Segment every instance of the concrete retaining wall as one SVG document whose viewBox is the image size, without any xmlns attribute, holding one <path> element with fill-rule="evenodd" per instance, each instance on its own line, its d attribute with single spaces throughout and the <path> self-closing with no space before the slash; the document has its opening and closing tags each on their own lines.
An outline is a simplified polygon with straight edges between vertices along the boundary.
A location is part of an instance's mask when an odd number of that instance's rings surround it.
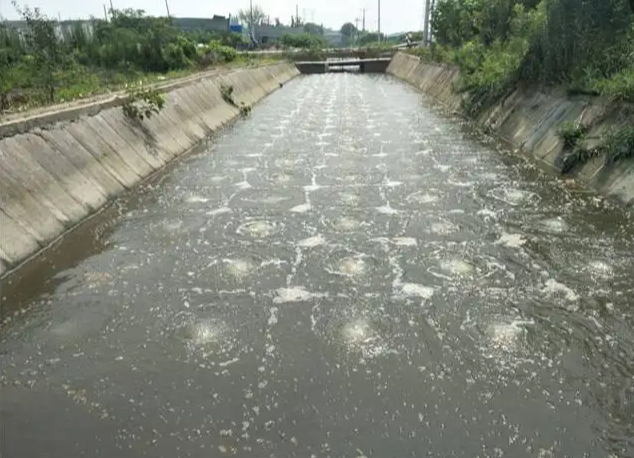
<svg viewBox="0 0 634 458">
<path fill-rule="evenodd" d="M 564 122 L 580 122 L 593 127 L 586 137 L 599 138 L 610 128 L 634 124 L 634 118 L 631 108 L 606 103 L 596 98 L 585 97 L 571 98 L 562 93 L 518 89 L 483 112 L 475 121 L 487 128 L 518 149 L 521 154 L 529 154 L 553 168 L 561 171 L 562 143 L 557 135 L 557 129 Z M 454 84 L 459 77 L 459 71 L 455 67 L 425 62 L 414 56 L 400 53 L 393 58 L 387 72 L 409 83 L 435 98 L 453 110 L 460 111 L 462 96 L 453 91 Z M 597 158 L 572 172 L 576 177 L 589 186 L 607 195 L 616 197 L 628 205 L 634 204 L 634 160 L 626 160 L 607 167 L 604 158 Z"/>
<path fill-rule="evenodd" d="M 300 73 L 294 65 L 282 63 L 266 67 L 242 69 L 212 76 L 207 76 L 166 87 L 166 104 L 160 114 L 142 122 L 128 120 L 119 105 L 121 101 L 106 101 L 43 115 L 46 119 L 31 118 L 0 126 L 0 190 L 0 276 L 42 248 L 123 191 L 132 187 L 142 179 L 193 147 L 239 114 L 239 110 L 222 100 L 220 85 L 233 85 L 234 101 L 252 105 Z"/>
</svg>

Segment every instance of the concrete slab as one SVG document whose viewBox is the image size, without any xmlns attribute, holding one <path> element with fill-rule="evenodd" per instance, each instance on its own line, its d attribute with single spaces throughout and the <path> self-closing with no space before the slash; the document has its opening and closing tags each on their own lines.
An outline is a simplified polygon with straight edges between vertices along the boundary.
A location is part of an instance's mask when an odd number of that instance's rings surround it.
<svg viewBox="0 0 634 458">
<path fill-rule="evenodd" d="M 187 136 L 181 125 L 179 125 L 172 108 L 166 106 L 161 112 L 159 116 L 154 117 L 147 121 L 148 126 L 151 132 L 154 133 L 162 147 L 170 154 L 170 159 L 174 158 L 183 152 L 191 149 L 194 144 L 192 139 Z"/>
<path fill-rule="evenodd" d="M 35 133 L 44 139 L 56 150 L 65 157 L 93 181 L 94 187 L 107 197 L 111 198 L 115 196 L 125 189 L 123 185 L 63 127 L 50 130 L 38 130 Z"/>
<path fill-rule="evenodd" d="M 100 187 L 80 169 L 79 169 L 62 154 L 51 146 L 42 138 L 36 135 L 30 133 L 24 135 L 22 139 L 23 143 L 28 146 L 34 158 L 73 199 L 82 205 L 84 212 L 89 212 L 99 209 L 107 200 L 107 195 L 101 192 Z"/>
<path fill-rule="evenodd" d="M 20 178 L 20 174 L 24 173 L 23 169 L 14 167 L 12 159 L 7 157 L 1 148 L 0 150 L 0 193 L 0 209 L 16 222 L 26 229 L 29 234 L 39 243 L 43 244 L 60 234 L 64 229 L 64 224 L 59 220 L 57 212 L 53 210 L 40 199 L 37 199 L 30 193 L 26 182 Z"/>
<path fill-rule="evenodd" d="M 184 97 L 179 91 L 171 94 L 171 98 L 173 101 L 172 111 L 177 121 L 179 126 L 181 126 L 184 132 L 194 143 L 198 143 L 207 136 L 206 128 L 202 127 L 204 125 L 204 121 L 200 118 L 199 114 L 195 113 L 186 97 Z"/>
<path fill-rule="evenodd" d="M 4 211 L 0 209 L 0 243 L 0 258 L 8 265 L 15 264 L 26 258 L 37 251 L 41 246 L 33 235 L 23 225 L 19 224 Z"/>
<path fill-rule="evenodd" d="M 31 193 L 34 197 L 50 210 L 61 223 L 66 226 L 71 225 L 86 215 L 87 208 L 83 206 L 69 194 L 53 175 L 40 165 L 33 157 L 36 146 L 29 142 L 24 133 L 14 137 L 3 139 L 2 144 L 4 159 L 8 161 L 8 166 L 14 169 L 8 173 L 18 181 L 24 183 L 24 189 Z"/>
<path fill-rule="evenodd" d="M 127 143 L 120 135 L 118 131 L 114 129 L 108 124 L 101 114 L 86 118 L 87 124 L 93 127 L 95 133 L 135 172 L 139 177 L 145 177 L 154 170 L 151 165 L 147 162 L 134 150 Z"/>
<path fill-rule="evenodd" d="M 145 121 L 133 121 L 126 117 L 121 109 L 110 109 L 100 113 L 100 117 L 114 130 L 115 130 L 126 143 L 132 149 L 147 163 L 155 170 L 166 164 L 170 158 L 157 145 L 155 136 L 149 130 Z"/>
<path fill-rule="evenodd" d="M 79 121 L 69 124 L 67 128 L 68 132 L 98 161 L 125 187 L 129 188 L 139 181 L 140 176 L 123 161 L 121 157 L 104 141 L 84 119 L 79 120 Z"/>
<path fill-rule="evenodd" d="M 210 109 L 213 102 L 204 94 L 204 86 L 200 83 L 195 84 L 190 87 L 186 87 L 179 91 L 179 96 L 183 103 L 183 107 L 189 111 L 191 119 L 199 126 L 203 129 L 204 137 L 208 137 L 212 134 L 214 129 L 213 124 L 208 124 L 205 119 L 204 113 Z"/>
</svg>

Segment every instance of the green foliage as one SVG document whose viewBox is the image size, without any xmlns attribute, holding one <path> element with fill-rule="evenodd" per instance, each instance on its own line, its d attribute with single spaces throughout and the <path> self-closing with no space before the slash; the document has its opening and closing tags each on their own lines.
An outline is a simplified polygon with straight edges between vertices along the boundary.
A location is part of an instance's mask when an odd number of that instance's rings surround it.
<svg viewBox="0 0 634 458">
<path fill-rule="evenodd" d="M 234 62 L 239 57 L 234 47 L 245 44 L 241 34 L 215 32 L 210 30 L 182 32 L 169 18 L 148 16 L 140 9 L 111 10 L 109 21 L 93 19 L 89 22 L 62 23 L 61 34 L 58 22 L 49 19 L 36 8 L 21 7 L 13 3 L 24 19 L 25 30 L 18 33 L 4 22 L 0 23 L 0 112 L 11 109 L 20 109 L 55 101 L 66 101 L 118 88 L 123 85 L 136 84 L 141 80 L 149 82 L 170 76 L 184 74 L 206 66 Z M 201 48 L 197 43 L 209 43 Z"/>
<path fill-rule="evenodd" d="M 252 108 L 244 103 L 245 102 L 242 102 L 239 107 L 239 111 L 241 116 L 245 117 L 251 114 Z"/>
<path fill-rule="evenodd" d="M 358 32 L 357 29 L 354 24 L 350 22 L 346 22 L 341 28 L 340 31 L 343 36 L 349 38 L 356 34 Z"/>
<path fill-rule="evenodd" d="M 606 155 L 606 163 L 609 165 L 622 160 L 634 158 L 634 127 L 630 126 L 612 130 L 607 135 L 604 143 L 604 147 Z"/>
<path fill-rule="evenodd" d="M 302 34 L 284 34 L 280 39 L 280 44 L 283 46 L 293 48 L 316 48 L 320 49 L 327 46 L 327 45 L 323 38 L 320 36 L 308 33 L 304 33 Z"/>
<path fill-rule="evenodd" d="M 212 56 L 213 61 L 218 62 L 230 62 L 234 61 L 237 57 L 237 51 L 233 48 L 226 46 L 222 45 L 221 41 L 211 40 L 207 46 L 205 52 L 208 56 Z"/>
<path fill-rule="evenodd" d="M 322 25 L 314 24 L 316 23 L 306 22 L 303 27 L 305 32 L 309 34 L 324 36 L 324 28 Z"/>
<path fill-rule="evenodd" d="M 26 49 L 32 58 L 31 62 L 34 73 L 38 78 L 41 85 L 45 90 L 47 99 L 50 103 L 55 100 L 56 80 L 56 75 L 58 71 L 63 65 L 65 56 L 61 45 L 56 37 L 54 24 L 51 20 L 41 13 L 38 8 L 32 9 L 27 7 L 21 8 L 14 2 L 13 4 L 26 22 L 27 28 L 25 36 L 26 45 Z"/>
<path fill-rule="evenodd" d="M 465 102 L 467 111 L 474 115 L 489 103 L 521 83 L 566 84 L 570 93 L 601 94 L 617 101 L 634 101 L 634 17 L 626 0 L 438 0 L 432 16 L 432 29 L 436 42 L 431 55 L 425 58 L 445 60 L 458 65 L 461 70 L 460 89 L 466 93 Z"/>
<path fill-rule="evenodd" d="M 568 173 L 576 167 L 585 164 L 590 160 L 601 155 L 605 155 L 605 161 L 606 165 L 611 165 L 616 162 L 630 158 L 634 158 L 634 127 L 624 127 L 611 129 L 601 140 L 598 146 L 591 148 L 586 147 L 583 143 L 585 137 L 589 130 L 588 126 L 579 125 L 572 123 L 564 123 L 558 130 L 558 135 L 563 142 L 562 174 Z"/>
<path fill-rule="evenodd" d="M 222 97 L 224 101 L 231 105 L 236 106 L 236 102 L 233 100 L 233 96 L 234 86 L 230 85 L 221 84 L 220 88 L 220 92 Z"/>
<path fill-rule="evenodd" d="M 149 119 L 153 114 L 158 114 L 165 104 L 165 98 L 164 94 L 157 90 L 153 89 L 135 89 L 128 91 L 126 100 L 122 106 L 122 109 L 125 115 L 130 119 L 134 121 L 142 121 L 145 119 Z"/>
<path fill-rule="evenodd" d="M 563 124 L 557 129 L 557 134 L 563 142 L 563 149 L 571 149 L 577 146 L 581 142 L 588 131 L 588 127 L 583 125 L 568 122 Z"/>
<path fill-rule="evenodd" d="M 223 100 L 227 103 L 233 106 L 238 109 L 241 116 L 248 116 L 251 112 L 252 108 L 243 102 L 239 104 L 235 101 L 233 97 L 234 87 L 230 85 L 221 84 L 220 88 L 220 92 Z"/>
</svg>

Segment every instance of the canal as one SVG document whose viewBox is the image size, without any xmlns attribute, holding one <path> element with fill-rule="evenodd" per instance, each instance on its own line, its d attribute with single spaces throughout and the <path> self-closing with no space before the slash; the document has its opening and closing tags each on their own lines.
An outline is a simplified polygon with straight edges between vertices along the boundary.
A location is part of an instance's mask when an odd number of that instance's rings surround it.
<svg viewBox="0 0 634 458">
<path fill-rule="evenodd" d="M 404 457 L 634 457 L 634 228 L 631 217 L 618 207 L 541 171 L 475 134 L 461 120 L 448 117 L 409 86 L 383 75 L 330 74 L 297 78 L 269 97 L 222 135 L 99 215 L 2 285 L 3 322 L 0 328 L 0 455 L 4 457 Z"/>
</svg>

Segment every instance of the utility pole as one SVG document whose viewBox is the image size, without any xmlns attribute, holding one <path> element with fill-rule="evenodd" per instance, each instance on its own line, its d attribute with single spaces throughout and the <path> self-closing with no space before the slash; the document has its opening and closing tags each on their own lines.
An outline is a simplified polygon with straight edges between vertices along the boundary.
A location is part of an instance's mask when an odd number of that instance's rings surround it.
<svg viewBox="0 0 634 458">
<path fill-rule="evenodd" d="M 171 19 L 169 7 L 168 0 L 165 0 L 165 4 L 167 13 L 167 18 L 170 19 Z"/>
<path fill-rule="evenodd" d="M 366 17 L 366 8 L 363 8 L 362 11 L 362 31 L 365 32 L 366 28 L 366 21 L 365 23 Z"/>
<path fill-rule="evenodd" d="M 431 4 L 429 18 L 430 27 L 429 28 L 429 36 L 428 38 L 429 42 L 430 47 L 432 43 L 432 41 L 431 20 L 433 12 L 434 12 L 436 0 L 431 0 Z"/>
<path fill-rule="evenodd" d="M 431 0 L 426 0 L 425 3 L 424 21 L 423 28 L 423 46 L 428 46 L 429 38 L 429 29 L 431 9 Z"/>
<path fill-rule="evenodd" d="M 103 5 L 104 15 L 106 23 L 108 21 L 108 17 L 106 5 L 104 3 Z"/>
<path fill-rule="evenodd" d="M 299 23 L 298 4 L 296 4 L 296 22 L 298 27 L 299 27 Z"/>
<path fill-rule="evenodd" d="M 358 46 L 359 38 L 359 33 L 358 28 L 359 18 L 355 18 L 355 30 L 354 35 L 355 41 L 354 41 Z"/>
<path fill-rule="evenodd" d="M 381 41 L 381 0 L 378 0 L 378 42 L 380 45 Z"/>
<path fill-rule="evenodd" d="M 111 0 L 110 0 L 110 4 L 111 16 L 114 11 L 113 1 Z"/>
</svg>

